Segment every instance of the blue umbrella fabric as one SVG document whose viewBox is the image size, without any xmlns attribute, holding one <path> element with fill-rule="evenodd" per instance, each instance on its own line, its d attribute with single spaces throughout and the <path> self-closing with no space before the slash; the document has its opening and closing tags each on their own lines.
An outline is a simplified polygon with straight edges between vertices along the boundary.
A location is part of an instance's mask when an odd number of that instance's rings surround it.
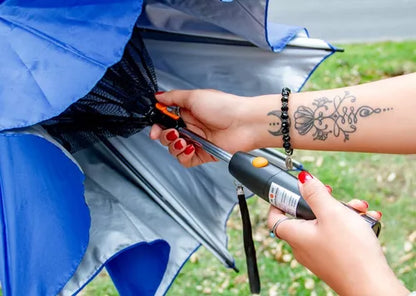
<svg viewBox="0 0 416 296">
<path fill-rule="evenodd" d="M 91 0 L 54 1 L 50 0 L 22 1 L 3 1 L 0 5 L 0 104 L 0 186 L 2 209 L 1 282 L 4 295 L 72 295 L 80 291 L 103 267 L 107 269 L 121 295 L 164 295 L 187 258 L 202 244 L 212 251 L 226 266 L 233 267 L 233 259 L 226 249 L 225 223 L 236 200 L 232 179 L 226 172 L 225 164 L 217 163 L 186 170 L 168 155 L 164 147 L 148 139 L 147 129 L 128 138 L 116 137 L 109 139 L 111 150 L 101 142 L 72 154 L 37 124 L 56 116 L 88 93 L 101 78 L 109 67 L 119 61 L 135 26 L 144 29 L 144 40 L 155 67 L 160 89 L 183 88 L 215 88 L 246 95 L 276 92 L 284 85 L 298 91 L 319 63 L 334 52 L 334 48 L 323 41 L 309 39 L 304 28 L 273 24 L 266 20 L 268 1 L 149 1 L 144 6 L 141 1 Z M 153 199 L 157 194 L 170 201 L 169 208 Z M 201 240 L 201 233 L 207 233 L 210 240 Z"/>
<path fill-rule="evenodd" d="M 0 105 L 0 131 L 30 126 L 60 113 L 72 103 L 87 93 L 101 77 L 107 68 L 119 60 L 142 7 L 141 1 L 0 1 Z M 69 154 L 64 152 L 51 138 L 47 139 L 30 132 L 11 131 L 1 133 L 1 169 L 2 229 L 1 284 L 4 295 L 56 295 L 72 277 L 83 257 L 89 241 L 90 215 L 85 202 L 82 170 Z"/>
<path fill-rule="evenodd" d="M 83 181 L 85 177 L 73 158 L 63 153 L 61 149 L 51 143 L 51 139 L 46 139 L 32 134 L 14 133 L 0 133 L 0 172 L 1 180 L 0 191 L 1 202 L 0 223 L 2 231 L 0 238 L 1 261 L 1 284 L 3 295 L 56 295 L 70 279 L 81 261 L 88 244 L 90 221 L 90 213 L 83 197 L 84 191 Z"/>
<path fill-rule="evenodd" d="M 2 85 L 0 89 L 0 129 L 18 128 L 32 125 L 61 113 L 71 104 L 88 93 L 102 76 L 108 67 L 120 60 L 125 46 L 130 37 L 133 28 L 142 8 L 142 1 L 76 0 L 55 1 L 51 0 L 5 0 L 0 4 L 0 60 L 2 67 L 0 78 Z M 16 102 L 21 106 L 32 106 L 29 108 L 16 108 Z"/>
</svg>

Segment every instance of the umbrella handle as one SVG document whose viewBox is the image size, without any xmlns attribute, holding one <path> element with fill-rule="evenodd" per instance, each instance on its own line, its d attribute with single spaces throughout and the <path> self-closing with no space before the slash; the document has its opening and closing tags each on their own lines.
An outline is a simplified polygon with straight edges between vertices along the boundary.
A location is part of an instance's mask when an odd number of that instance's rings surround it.
<svg viewBox="0 0 416 296">
<path fill-rule="evenodd" d="M 157 124 L 165 128 L 173 128 L 177 129 L 181 128 L 186 127 L 185 122 L 175 113 L 167 106 L 161 103 L 157 102 L 154 106 L 152 106 L 146 114 L 146 116 L 151 124 Z"/>
</svg>

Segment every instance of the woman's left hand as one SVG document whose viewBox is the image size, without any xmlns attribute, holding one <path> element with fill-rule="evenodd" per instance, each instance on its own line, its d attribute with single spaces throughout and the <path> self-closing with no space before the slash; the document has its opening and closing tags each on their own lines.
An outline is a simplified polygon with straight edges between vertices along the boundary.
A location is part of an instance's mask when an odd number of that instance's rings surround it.
<svg viewBox="0 0 416 296">
<path fill-rule="evenodd" d="M 316 216 L 316 220 L 291 219 L 282 221 L 275 229 L 275 235 L 279 238 L 286 241 L 292 248 L 293 253 L 298 262 L 305 266 L 341 295 L 408 295 L 409 291 L 404 287 L 391 270 L 384 255 L 378 240 L 368 223 L 355 212 L 333 198 L 328 189 L 322 183 L 307 172 L 300 172 L 299 177 L 299 186 L 302 196 L 309 205 Z M 368 211 L 368 203 L 358 200 L 353 200 L 348 204 L 361 212 L 365 212 L 378 220 L 382 217 L 380 212 Z M 286 217 L 283 212 L 272 206 L 268 218 L 268 226 L 270 230 L 278 220 Z"/>
</svg>

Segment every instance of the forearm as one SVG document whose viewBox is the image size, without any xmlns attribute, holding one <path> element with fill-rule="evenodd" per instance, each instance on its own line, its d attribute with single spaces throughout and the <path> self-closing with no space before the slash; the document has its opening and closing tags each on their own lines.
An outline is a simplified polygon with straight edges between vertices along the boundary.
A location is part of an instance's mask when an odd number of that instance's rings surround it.
<svg viewBox="0 0 416 296">
<path fill-rule="evenodd" d="M 414 85 L 416 81 L 416 73 L 402 76 L 356 86 L 320 91 L 295 93 L 291 94 L 289 100 L 290 134 L 292 147 L 300 149 L 375 152 L 388 153 L 416 153 L 416 89 Z M 282 147 L 282 139 L 280 113 L 280 95 L 269 95 L 251 99 L 247 105 L 250 118 L 248 127 L 252 130 L 254 145 L 258 147 Z"/>
</svg>

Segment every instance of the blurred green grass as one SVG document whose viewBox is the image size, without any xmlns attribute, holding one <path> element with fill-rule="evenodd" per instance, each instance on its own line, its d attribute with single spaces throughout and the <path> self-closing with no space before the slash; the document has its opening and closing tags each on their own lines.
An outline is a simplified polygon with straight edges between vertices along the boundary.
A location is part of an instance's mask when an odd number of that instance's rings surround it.
<svg viewBox="0 0 416 296">
<path fill-rule="evenodd" d="M 365 199 L 369 202 L 371 209 L 383 211 L 383 227 L 380 239 L 389 262 L 396 273 L 409 289 L 416 290 L 415 272 L 416 268 L 416 184 L 416 156 L 334 152 L 304 151 L 295 151 L 295 158 L 300 161 L 326 184 L 330 184 L 334 189 L 333 193 L 339 200 L 349 200 L 354 198 Z M 305 86 L 304 90 L 315 90 L 353 85 L 408 73 L 416 72 L 416 41 L 405 41 L 362 44 L 341 44 L 336 46 L 346 49 L 344 53 L 338 53 L 322 63 Z M 258 257 L 258 262 L 262 285 L 262 295 L 336 295 L 331 289 L 294 260 L 289 247 L 285 243 L 269 238 L 265 219 L 267 215 L 268 205 L 260 199 L 252 198 L 248 201 Z M 244 257 L 239 211 L 235 208 L 228 223 L 229 248 L 236 260 L 240 273 L 227 269 L 210 253 L 202 247 L 197 251 L 185 265 L 166 295 L 250 295 Z M 81 295 L 118 295 L 107 274 L 103 272 L 82 291 Z"/>
</svg>

